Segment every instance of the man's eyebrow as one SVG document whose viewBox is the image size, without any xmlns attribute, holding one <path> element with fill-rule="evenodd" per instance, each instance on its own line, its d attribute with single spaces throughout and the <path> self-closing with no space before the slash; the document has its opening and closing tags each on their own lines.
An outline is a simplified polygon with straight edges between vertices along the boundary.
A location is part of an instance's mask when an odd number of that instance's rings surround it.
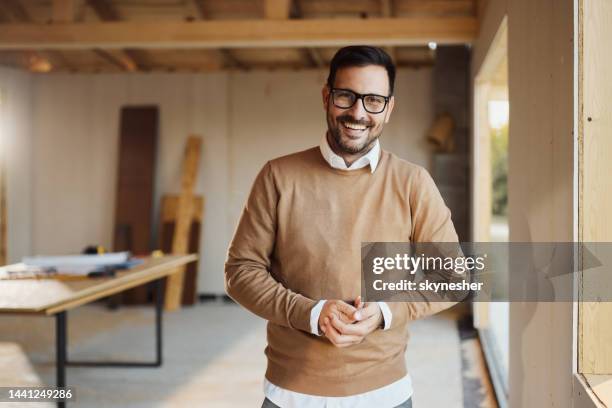
<svg viewBox="0 0 612 408">
<path fill-rule="evenodd" d="M 363 95 L 372 95 L 387 96 L 391 96 L 387 93 L 373 92 L 359 92 L 351 88 L 343 87 L 341 87 L 337 86 L 339 87 L 334 87 L 331 89 L 342 90 L 346 90 L 351 91 L 358 94 Z"/>
</svg>

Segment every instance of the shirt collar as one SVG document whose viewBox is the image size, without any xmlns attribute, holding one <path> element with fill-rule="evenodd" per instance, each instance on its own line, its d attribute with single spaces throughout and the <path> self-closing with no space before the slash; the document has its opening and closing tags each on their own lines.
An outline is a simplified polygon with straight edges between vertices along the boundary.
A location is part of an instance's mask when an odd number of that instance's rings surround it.
<svg viewBox="0 0 612 408">
<path fill-rule="evenodd" d="M 380 147 L 379 140 L 376 140 L 375 145 L 371 148 L 369 152 L 352 163 L 350 167 L 347 167 L 344 159 L 334 152 L 329 145 L 326 135 L 324 134 L 319 146 L 322 156 L 332 168 L 351 171 L 363 168 L 369 165 L 372 174 L 376 169 L 380 155 Z"/>
</svg>

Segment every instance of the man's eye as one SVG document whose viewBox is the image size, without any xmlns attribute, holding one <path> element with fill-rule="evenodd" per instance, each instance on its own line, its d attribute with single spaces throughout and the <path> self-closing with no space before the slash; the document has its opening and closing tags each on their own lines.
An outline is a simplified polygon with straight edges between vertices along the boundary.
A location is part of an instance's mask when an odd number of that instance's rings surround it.
<svg viewBox="0 0 612 408">
<path fill-rule="evenodd" d="M 347 92 L 339 92 L 338 94 L 337 92 L 337 97 L 341 98 L 352 99 L 353 95 L 351 93 Z"/>
<path fill-rule="evenodd" d="M 370 96 L 366 96 L 366 103 L 379 104 L 383 104 L 384 102 L 384 98 L 378 96 L 368 95 Z"/>
</svg>

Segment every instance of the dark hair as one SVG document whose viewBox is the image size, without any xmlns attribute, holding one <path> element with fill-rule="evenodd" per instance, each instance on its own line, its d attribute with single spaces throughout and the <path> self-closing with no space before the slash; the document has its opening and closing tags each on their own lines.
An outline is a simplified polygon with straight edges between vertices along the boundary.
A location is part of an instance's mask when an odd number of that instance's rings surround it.
<svg viewBox="0 0 612 408">
<path fill-rule="evenodd" d="M 386 69 L 388 76 L 390 95 L 393 94 L 395 75 L 395 66 L 390 56 L 381 48 L 371 46 L 360 45 L 356 46 L 349 46 L 339 49 L 331 60 L 329 75 L 327 80 L 327 84 L 330 89 L 333 88 L 337 70 L 346 67 L 361 67 L 369 65 L 375 65 L 382 66 Z"/>
</svg>

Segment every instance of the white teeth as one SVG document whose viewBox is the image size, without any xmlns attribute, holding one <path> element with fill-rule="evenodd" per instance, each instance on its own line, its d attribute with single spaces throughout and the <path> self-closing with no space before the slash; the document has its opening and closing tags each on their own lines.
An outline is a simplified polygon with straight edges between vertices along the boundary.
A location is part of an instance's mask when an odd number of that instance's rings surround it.
<svg viewBox="0 0 612 408">
<path fill-rule="evenodd" d="M 344 126 L 351 129 L 360 130 L 365 130 L 367 126 L 363 125 L 354 123 L 347 122 L 343 122 Z"/>
</svg>

